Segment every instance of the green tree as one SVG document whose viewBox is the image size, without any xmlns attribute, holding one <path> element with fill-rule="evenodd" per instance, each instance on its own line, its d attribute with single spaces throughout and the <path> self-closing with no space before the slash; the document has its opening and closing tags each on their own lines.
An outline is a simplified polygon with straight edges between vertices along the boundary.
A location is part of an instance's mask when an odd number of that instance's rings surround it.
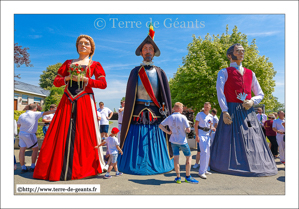
<svg viewBox="0 0 299 209">
<path fill-rule="evenodd" d="M 271 108 L 271 112 L 277 112 L 281 110 L 285 112 L 285 107 L 284 103 L 277 102 L 277 104 L 272 110 Z"/>
<path fill-rule="evenodd" d="M 58 87 L 52 86 L 50 89 L 50 94 L 47 98 L 46 96 L 45 102 L 45 106 L 44 104 L 45 111 L 51 110 L 50 109 L 50 105 L 52 104 L 56 104 L 58 106 L 60 101 L 62 97 L 64 92 L 64 88 L 66 87 L 62 86 L 64 87 Z"/>
<path fill-rule="evenodd" d="M 61 67 L 62 63 L 56 63 L 58 64 L 51 65 L 47 67 L 46 71 L 43 71 L 43 74 L 40 75 L 40 80 L 39 78 L 40 84 L 39 82 L 40 87 L 41 87 L 48 90 L 53 86 L 53 82 L 55 78 L 57 75 L 58 69 Z"/>
<path fill-rule="evenodd" d="M 247 36 L 238 31 L 237 25 L 234 28 L 232 34 L 228 34 L 228 26 L 226 26 L 226 33 L 221 35 L 212 35 L 212 38 L 208 33 L 203 40 L 200 36 L 197 39 L 193 34 L 193 41 L 187 46 L 188 54 L 183 59 L 183 66 L 180 66 L 174 76 L 169 82 L 170 86 L 172 101 L 173 104 L 178 101 L 197 112 L 200 111 L 203 106 L 204 102 L 211 102 L 213 108 L 215 108 L 219 111 L 221 111 L 217 98 L 216 83 L 219 70 L 229 67 L 229 61 L 226 56 L 227 49 L 232 45 L 239 42 L 244 48 L 246 52 L 242 64 L 246 68 L 250 69 L 254 72 L 265 95 L 264 98 L 260 104 L 265 104 L 267 109 L 273 109 L 278 104 L 277 99 L 272 95 L 275 86 L 275 82 L 273 79 L 276 73 L 274 70 L 273 65 L 267 57 L 259 55 L 256 44 L 255 39 L 248 45 Z"/>
</svg>

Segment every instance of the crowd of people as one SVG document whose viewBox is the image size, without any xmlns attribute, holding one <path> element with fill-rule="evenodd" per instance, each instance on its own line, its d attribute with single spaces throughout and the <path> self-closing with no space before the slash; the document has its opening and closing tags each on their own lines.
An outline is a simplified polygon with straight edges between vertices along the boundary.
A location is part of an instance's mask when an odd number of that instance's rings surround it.
<svg viewBox="0 0 299 209">
<path fill-rule="evenodd" d="M 191 176 L 191 152 L 186 135 L 191 129 L 187 118 L 182 114 L 183 104 L 176 101 L 172 112 L 172 105 L 169 85 L 166 74 L 160 67 L 154 65 L 152 61 L 154 56 L 160 56 L 160 51 L 154 40 L 155 33 L 152 25 L 148 35 L 135 51 L 136 56 L 142 56 L 143 62 L 131 70 L 128 80 L 125 99 L 118 110 L 118 126 L 114 127 L 109 135 L 109 121 L 114 113 L 101 102 L 96 110 L 95 100 L 92 88 L 106 89 L 107 85 L 105 72 L 100 63 L 92 60 L 95 49 L 95 44 L 92 38 L 86 35 L 79 35 L 75 45 L 80 58 L 66 60 L 59 69 L 53 83 L 57 87 L 65 86 L 65 90 L 58 107 L 51 105 L 49 112 L 37 112 L 36 105 L 30 104 L 28 110 L 19 117 L 17 124 L 20 128 L 19 137 L 21 172 L 33 171 L 33 178 L 54 181 L 62 181 L 80 179 L 100 174 L 106 171 L 104 179 L 110 179 L 112 168 L 116 171 L 116 176 L 120 176 L 124 173 L 138 175 L 152 175 L 165 173 L 175 170 L 176 174 L 175 183 L 182 183 L 179 162 L 180 149 L 186 158 L 186 171 L 185 182 L 198 184 L 198 180 Z M 230 67 L 219 70 L 216 85 L 218 102 L 222 112 L 218 120 L 216 108 L 211 110 L 211 102 L 204 102 L 202 110 L 196 116 L 194 123 L 195 137 L 197 144 L 196 162 L 193 168 L 199 168 L 198 176 L 203 179 L 207 179 L 207 175 L 211 175 L 211 169 L 220 173 L 242 176 L 270 176 L 278 173 L 274 157 L 278 157 L 277 146 L 281 163 L 285 164 L 285 120 L 283 111 L 278 112 L 278 120 L 273 114 L 265 115 L 259 108 L 257 116 L 252 105 L 258 105 L 262 101 L 264 94 L 254 72 L 242 66 L 245 50 L 241 44 L 234 44 L 227 51 L 227 57 L 230 62 Z M 43 128 L 45 135 L 36 165 L 38 146 L 36 136 L 38 121 L 42 116 L 45 124 Z M 32 148 L 32 163 L 29 169 L 25 166 L 24 157 L 26 148 Z M 104 156 L 102 146 L 107 145 L 107 151 Z M 83 76 L 69 73 L 84 72 Z M 266 135 L 270 142 L 271 151 L 266 141 Z"/>
<path fill-rule="evenodd" d="M 52 104 L 49 112 L 37 112 L 36 104 L 29 104 L 29 110 L 20 116 L 18 121 L 15 126 L 14 132 L 15 136 L 18 135 L 17 127 L 20 127 L 19 138 L 20 154 L 19 159 L 23 173 L 30 171 L 34 171 L 38 148 L 37 140 L 35 134 L 37 130 L 38 120 L 42 116 L 44 124 L 43 129 L 45 136 L 56 110 L 56 105 Z M 179 102 L 175 102 L 173 110 L 173 114 L 168 117 L 160 123 L 159 128 L 170 135 L 170 140 L 174 155 L 174 166 L 177 176 L 174 181 L 181 183 L 179 160 L 179 151 L 182 151 L 186 158 L 186 173 L 185 182 L 196 183 L 199 182 L 190 175 L 191 165 L 191 151 L 187 139 L 186 134 L 191 131 L 189 123 L 186 117 L 182 114 L 183 110 L 183 104 Z M 194 128 L 197 144 L 197 148 L 196 161 L 193 169 L 199 168 L 199 177 L 206 179 L 208 175 L 212 174 L 210 171 L 210 151 L 216 131 L 219 120 L 217 116 L 217 109 L 213 108 L 210 114 L 211 104 L 206 102 L 203 109 L 196 115 Z M 104 178 L 111 178 L 110 172 L 114 168 L 117 177 L 123 174 L 118 171 L 117 164 L 118 152 L 123 153 L 119 146 L 120 142 L 119 139 L 125 102 L 121 100 L 121 106 L 118 110 L 118 127 L 113 127 L 110 135 L 108 137 L 109 121 L 114 113 L 109 108 L 105 107 L 103 102 L 99 102 L 99 107 L 97 112 L 98 116 L 99 130 L 102 136 L 102 142 L 94 148 L 98 148 L 106 144 L 107 148 L 105 156 L 105 161 L 108 168 Z M 260 123 L 260 125 L 269 141 L 269 147 L 274 157 L 280 159 L 281 163 L 285 164 L 285 141 L 284 137 L 285 131 L 284 127 L 285 123 L 284 112 L 280 110 L 277 114 L 279 118 L 276 118 L 274 113 L 269 113 L 267 117 L 263 112 L 262 108 L 258 108 L 256 117 Z M 26 167 L 24 161 L 25 149 L 32 149 L 32 163 L 29 169 Z M 14 159 L 15 171 L 16 169 L 16 159 Z M 165 127 L 169 126 L 169 130 Z"/>
</svg>

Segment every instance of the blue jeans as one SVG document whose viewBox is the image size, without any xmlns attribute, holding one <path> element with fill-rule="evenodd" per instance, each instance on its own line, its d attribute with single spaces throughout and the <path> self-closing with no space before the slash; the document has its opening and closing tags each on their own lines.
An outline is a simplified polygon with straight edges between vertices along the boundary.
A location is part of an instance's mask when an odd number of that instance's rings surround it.
<svg viewBox="0 0 299 209">
<path fill-rule="evenodd" d="M 188 143 L 182 145 L 176 144 L 171 143 L 172 148 L 173 152 L 174 157 L 175 156 L 179 155 L 179 150 L 181 149 L 184 155 L 185 156 L 187 157 L 192 155 L 191 154 L 190 148 L 188 144 Z"/>
<path fill-rule="evenodd" d="M 100 133 L 108 133 L 109 125 L 100 125 Z"/>
<path fill-rule="evenodd" d="M 49 125 L 44 126 L 46 125 L 44 125 L 42 131 L 43 129 L 44 136 L 45 136 L 47 131 L 49 127 Z"/>
<path fill-rule="evenodd" d="M 116 154 L 112 154 L 110 155 L 111 159 L 111 163 L 116 163 L 117 162 L 118 154 L 117 152 Z"/>
</svg>

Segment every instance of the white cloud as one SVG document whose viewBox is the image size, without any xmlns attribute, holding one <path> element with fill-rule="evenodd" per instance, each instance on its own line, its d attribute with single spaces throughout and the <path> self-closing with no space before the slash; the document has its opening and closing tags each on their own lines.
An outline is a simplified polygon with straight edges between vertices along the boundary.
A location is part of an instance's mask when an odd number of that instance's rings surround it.
<svg viewBox="0 0 299 209">
<path fill-rule="evenodd" d="M 42 35 L 29 35 L 29 38 L 33 39 L 37 39 L 42 37 Z"/>
<path fill-rule="evenodd" d="M 270 31 L 266 32 L 260 32 L 250 33 L 246 33 L 247 36 L 271 36 L 277 34 L 281 32 L 284 32 L 282 31 Z"/>
<path fill-rule="evenodd" d="M 276 87 L 286 86 L 285 85 L 285 83 L 283 82 L 275 82 Z"/>
<path fill-rule="evenodd" d="M 93 89 L 96 101 L 104 101 L 107 99 L 116 101 L 114 102 L 118 104 L 121 98 L 125 96 L 126 91 L 127 81 L 115 80 L 107 80 L 107 88 L 103 90 L 101 89 Z"/>
<path fill-rule="evenodd" d="M 125 54 L 130 54 L 133 52 L 126 50 L 125 50 L 118 48 L 110 47 L 102 45 L 100 45 L 96 44 L 96 48 L 101 51 L 104 49 L 107 50 L 119 52 Z"/>
<path fill-rule="evenodd" d="M 45 28 L 49 31 L 48 32 L 54 33 L 54 29 L 49 27 L 47 27 Z"/>
<path fill-rule="evenodd" d="M 132 41 L 123 41 L 112 39 L 108 39 L 98 38 L 94 38 L 94 40 L 102 41 L 103 42 L 108 42 L 106 41 L 116 43 L 127 44 L 136 45 L 136 42 Z"/>
<path fill-rule="evenodd" d="M 136 65 L 136 63 L 128 63 L 124 64 L 112 64 L 108 65 L 110 64 L 104 66 L 106 72 L 107 69 L 108 70 L 118 70 L 127 69 L 131 69 L 135 67 Z"/>
</svg>

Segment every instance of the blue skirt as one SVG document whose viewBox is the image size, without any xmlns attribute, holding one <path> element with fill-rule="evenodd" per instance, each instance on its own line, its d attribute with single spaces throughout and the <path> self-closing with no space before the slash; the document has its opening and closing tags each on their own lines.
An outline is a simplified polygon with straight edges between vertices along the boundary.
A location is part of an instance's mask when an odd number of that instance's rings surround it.
<svg viewBox="0 0 299 209">
<path fill-rule="evenodd" d="M 168 172 L 174 169 L 173 159 L 170 159 L 168 154 L 167 143 L 164 132 L 156 125 L 131 124 L 123 147 L 123 155 L 118 155 L 118 167 L 119 171 L 127 174 L 142 175 L 152 175 L 164 173 Z"/>
<path fill-rule="evenodd" d="M 270 176 L 278 173 L 275 161 L 267 143 L 261 127 L 258 121 L 255 113 L 253 107 L 248 110 L 245 110 L 240 103 L 228 103 L 228 110 L 233 122 L 231 125 L 226 125 L 223 121 L 223 114 L 221 114 L 214 141 L 211 148 L 210 165 L 211 169 L 221 173 L 243 176 Z"/>
</svg>

